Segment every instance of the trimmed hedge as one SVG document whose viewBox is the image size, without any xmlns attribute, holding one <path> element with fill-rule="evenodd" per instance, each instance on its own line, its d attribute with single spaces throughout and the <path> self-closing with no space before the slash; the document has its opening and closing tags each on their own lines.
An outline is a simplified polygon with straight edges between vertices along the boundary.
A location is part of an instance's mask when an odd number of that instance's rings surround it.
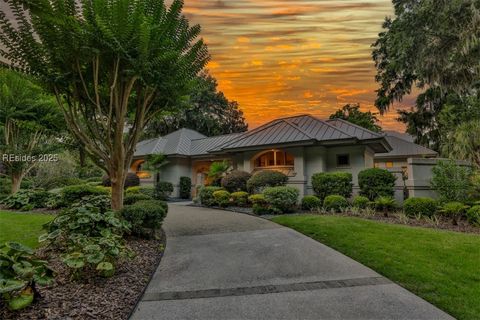
<svg viewBox="0 0 480 320">
<path fill-rule="evenodd" d="M 164 181 L 158 181 L 155 185 L 154 194 L 154 198 L 158 200 L 167 200 L 172 192 L 174 191 L 174 187 L 172 183 Z"/>
<path fill-rule="evenodd" d="M 109 190 L 105 188 L 88 185 L 78 185 L 74 186 L 69 186 L 62 189 L 61 192 L 63 202 L 70 205 L 81 200 L 84 196 L 103 195 L 108 195 L 110 194 Z"/>
<path fill-rule="evenodd" d="M 248 203 L 248 199 L 249 195 L 248 193 L 243 191 L 238 191 L 240 192 L 235 192 L 231 193 L 231 195 L 232 203 L 237 206 L 242 207 L 246 206 Z"/>
<path fill-rule="evenodd" d="M 214 206 L 216 203 L 213 194 L 215 191 L 224 190 L 220 187 L 210 186 L 205 186 L 200 188 L 198 196 L 202 205 L 209 206 Z"/>
<path fill-rule="evenodd" d="M 358 175 L 358 181 L 360 189 L 360 194 L 369 198 L 369 200 L 373 201 L 379 197 L 385 196 L 386 197 L 393 197 L 396 178 L 392 173 L 387 170 L 382 169 L 378 168 L 371 168 L 361 171 Z"/>
<path fill-rule="evenodd" d="M 272 213 L 272 211 L 269 207 L 264 195 L 262 194 L 253 194 L 255 195 L 251 195 L 248 199 L 253 204 L 252 208 L 254 214 L 261 215 L 268 214 Z"/>
<path fill-rule="evenodd" d="M 404 201 L 403 205 L 403 209 L 406 216 L 411 217 L 421 216 L 432 217 L 436 213 L 438 205 L 437 201 L 431 198 L 419 197 L 413 197 Z"/>
<path fill-rule="evenodd" d="M 146 200 L 153 200 L 153 198 L 145 194 L 139 193 L 135 193 L 133 194 L 127 194 L 124 198 L 124 202 L 123 200 L 124 205 L 131 205 L 139 201 Z"/>
<path fill-rule="evenodd" d="M 150 238 L 154 236 L 155 230 L 161 227 L 163 220 L 166 216 L 168 211 L 168 206 L 165 202 L 157 200 L 142 200 L 144 201 L 139 201 L 132 205 L 126 206 L 120 211 L 120 215 L 131 224 L 131 230 L 134 235 L 144 238 Z"/>
<path fill-rule="evenodd" d="M 322 207 L 322 202 L 318 197 L 311 195 L 307 195 L 302 198 L 301 205 L 303 210 L 311 210 L 318 209 Z"/>
<path fill-rule="evenodd" d="M 272 210 L 276 213 L 286 213 L 294 211 L 298 201 L 299 193 L 298 189 L 293 187 L 283 186 L 277 187 L 270 187 L 264 190 L 263 194 L 268 204 Z"/>
<path fill-rule="evenodd" d="M 224 190 L 218 190 L 214 192 L 213 191 L 213 196 L 215 203 L 221 207 L 228 207 L 230 203 L 230 194 L 228 191 Z"/>
<path fill-rule="evenodd" d="M 191 197 L 191 191 L 192 185 L 191 178 L 187 177 L 180 177 L 179 188 L 180 198 L 183 199 L 190 199 Z"/>
<path fill-rule="evenodd" d="M 361 209 L 365 209 L 370 205 L 370 201 L 367 197 L 361 196 L 356 196 L 353 198 L 352 205 L 355 208 Z"/>
<path fill-rule="evenodd" d="M 341 210 L 346 208 L 350 205 L 349 204 L 345 197 L 341 195 L 328 195 L 324 200 L 323 205 L 326 210 L 333 210 L 336 212 L 341 212 Z"/>
<path fill-rule="evenodd" d="M 243 171 L 235 170 L 236 171 L 232 171 L 222 178 L 221 183 L 222 187 L 226 189 L 226 190 L 230 192 L 247 191 L 247 181 L 251 178 L 251 174 L 247 172 Z"/>
<path fill-rule="evenodd" d="M 323 172 L 321 173 L 317 173 L 312 176 L 312 185 L 313 189 L 320 200 L 323 201 L 327 196 L 332 195 L 340 195 L 346 198 L 350 198 L 352 194 L 353 185 L 352 180 L 352 174 L 345 172 Z"/>
<path fill-rule="evenodd" d="M 282 186 L 286 185 L 288 181 L 288 177 L 281 172 L 277 171 L 264 170 L 256 173 L 247 181 L 247 188 L 250 193 L 258 192 L 267 187 L 271 187 Z"/>
</svg>

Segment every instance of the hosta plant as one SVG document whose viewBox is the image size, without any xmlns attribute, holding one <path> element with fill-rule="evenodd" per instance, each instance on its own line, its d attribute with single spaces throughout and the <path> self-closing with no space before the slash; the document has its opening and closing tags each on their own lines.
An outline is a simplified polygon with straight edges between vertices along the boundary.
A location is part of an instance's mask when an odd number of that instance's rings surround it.
<svg viewBox="0 0 480 320">
<path fill-rule="evenodd" d="M 47 266 L 47 262 L 36 258 L 32 249 L 19 243 L 13 242 L 8 242 L 0 246 L 0 296 L 6 303 L 10 309 L 15 310 L 23 309 L 28 306 L 35 300 L 41 297 L 37 289 L 37 285 L 43 286 L 51 283 L 53 279 L 53 271 Z"/>
</svg>

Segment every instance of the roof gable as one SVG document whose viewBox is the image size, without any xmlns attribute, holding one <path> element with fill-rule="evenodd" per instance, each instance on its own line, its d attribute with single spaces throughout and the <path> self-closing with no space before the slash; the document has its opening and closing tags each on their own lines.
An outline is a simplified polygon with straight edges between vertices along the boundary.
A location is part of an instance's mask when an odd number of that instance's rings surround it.
<svg viewBox="0 0 480 320">
<path fill-rule="evenodd" d="M 414 143 L 403 139 L 396 136 L 388 135 L 387 134 L 386 139 L 392 147 L 391 151 L 387 153 L 377 154 L 374 156 L 377 158 L 393 158 L 398 157 L 402 158 L 415 156 L 420 157 L 435 157 L 439 154 L 435 151 Z"/>
</svg>

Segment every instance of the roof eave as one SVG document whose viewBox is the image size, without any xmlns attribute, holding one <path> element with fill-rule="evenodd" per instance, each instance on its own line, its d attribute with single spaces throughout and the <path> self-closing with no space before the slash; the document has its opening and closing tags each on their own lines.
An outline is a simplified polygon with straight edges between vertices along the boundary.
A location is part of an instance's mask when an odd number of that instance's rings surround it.
<svg viewBox="0 0 480 320">
<path fill-rule="evenodd" d="M 272 149 L 279 148 L 296 147 L 313 145 L 318 141 L 314 140 L 306 140 L 304 141 L 298 142 L 284 143 L 270 144 L 262 145 L 250 146 L 235 148 L 229 148 L 218 150 L 209 151 L 209 154 L 221 154 L 238 152 L 249 151 L 254 151 L 267 149 L 274 148 Z"/>
</svg>

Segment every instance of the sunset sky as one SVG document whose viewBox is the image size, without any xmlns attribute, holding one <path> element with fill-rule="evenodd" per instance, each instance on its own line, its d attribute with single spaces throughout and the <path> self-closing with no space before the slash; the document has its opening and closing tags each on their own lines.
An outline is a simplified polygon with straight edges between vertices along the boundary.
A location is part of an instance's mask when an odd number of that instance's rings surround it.
<svg viewBox="0 0 480 320">
<path fill-rule="evenodd" d="M 202 27 L 202 36 L 207 42 L 212 58 L 208 68 L 219 82 L 219 88 L 229 99 L 238 101 L 251 128 L 278 117 L 302 113 L 308 113 L 324 118 L 347 103 L 361 103 L 362 109 L 376 111 L 373 105 L 377 86 L 374 80 L 375 70 L 371 55 L 371 46 L 380 31 L 384 17 L 394 14 L 391 0 L 196 0 L 185 0 L 185 13 L 192 23 L 199 23 Z M 380 119 L 385 129 L 403 130 L 403 126 L 395 120 L 397 113 L 393 110 Z"/>
</svg>

